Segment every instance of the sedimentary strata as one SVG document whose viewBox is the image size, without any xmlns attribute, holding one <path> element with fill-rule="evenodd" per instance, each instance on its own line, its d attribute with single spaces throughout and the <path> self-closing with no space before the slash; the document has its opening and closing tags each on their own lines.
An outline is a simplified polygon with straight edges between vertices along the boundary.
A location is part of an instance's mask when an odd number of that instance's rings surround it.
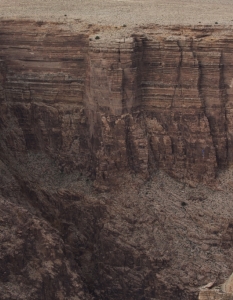
<svg viewBox="0 0 233 300">
<path fill-rule="evenodd" d="M 79 31 L 72 29 L 72 24 L 23 21 L 1 21 L 0 28 L 0 141 L 2 211 L 8 221 L 2 220 L 5 234 L 1 259 L 5 270 L 2 280 L 0 294 L 2 299 L 13 299 L 20 293 L 25 293 L 27 299 L 169 299 L 196 299 L 199 285 L 212 279 L 219 281 L 230 274 L 233 260 L 232 251 L 232 190 L 231 174 L 233 138 L 232 107 L 233 69 L 232 63 L 233 41 L 231 28 L 218 26 L 172 27 L 147 26 L 125 31 L 123 35 L 115 27 L 80 26 Z M 52 257 L 48 259 L 46 247 L 50 248 Z M 40 266 L 39 274 L 31 270 Z M 12 282 L 19 282 L 13 290 Z M 34 290 L 29 289 L 39 280 Z M 12 225 L 16 229 L 9 235 Z"/>
</svg>

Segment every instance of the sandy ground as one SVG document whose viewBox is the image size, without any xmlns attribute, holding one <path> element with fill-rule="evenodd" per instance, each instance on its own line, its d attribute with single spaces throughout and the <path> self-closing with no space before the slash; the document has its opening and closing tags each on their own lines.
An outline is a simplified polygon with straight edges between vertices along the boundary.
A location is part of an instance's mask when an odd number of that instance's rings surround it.
<svg viewBox="0 0 233 300">
<path fill-rule="evenodd" d="M 98 23 L 104 25 L 123 26 L 121 25 L 131 26 L 154 23 L 153 24 L 169 25 L 178 24 L 191 25 L 200 24 L 214 24 L 217 22 L 222 25 L 233 25 L 233 6 L 232 0 L 141 0 L 45 0 L 0 0 L 0 19 L 4 19 L 27 18 L 39 20 L 54 20 L 59 21 L 79 19 L 88 23 Z"/>
</svg>

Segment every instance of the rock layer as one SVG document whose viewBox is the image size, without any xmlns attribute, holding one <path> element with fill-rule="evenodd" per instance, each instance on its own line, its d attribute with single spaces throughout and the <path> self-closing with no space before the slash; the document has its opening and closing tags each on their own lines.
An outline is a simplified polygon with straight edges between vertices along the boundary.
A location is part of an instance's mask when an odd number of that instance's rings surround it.
<svg viewBox="0 0 233 300">
<path fill-rule="evenodd" d="M 3 130 L 7 128 L 7 132 L 2 139 L 9 150 L 15 152 L 40 149 L 59 159 L 62 167 L 67 169 L 74 168 L 89 170 L 92 175 L 105 180 L 116 171 L 126 169 L 142 173 L 146 176 L 152 171 L 161 169 L 178 178 L 198 182 L 208 182 L 214 179 L 218 170 L 232 164 L 232 126 L 231 122 L 232 106 L 231 100 L 232 70 L 231 60 L 232 42 L 230 31 L 219 28 L 215 29 L 203 27 L 189 28 L 173 28 L 164 30 L 146 29 L 129 37 L 118 40 L 100 39 L 89 41 L 87 33 L 82 32 L 76 33 L 63 29 L 61 24 L 14 22 L 1 22 L 1 122 Z M 16 122 L 18 130 L 17 136 L 10 129 L 9 121 Z"/>
<path fill-rule="evenodd" d="M 155 27 L 138 28 L 124 36 L 116 37 L 115 28 L 80 27 L 80 31 L 72 30 L 72 24 L 20 21 L 1 21 L 0 29 L 0 142 L 2 210 L 9 220 L 4 230 L 8 236 L 12 224 L 19 228 L 4 240 L 6 247 L 16 241 L 15 249 L 2 250 L 2 260 L 8 273 L 3 276 L 0 294 L 2 299 L 14 299 L 20 291 L 19 287 L 5 290 L 6 282 L 18 282 L 29 276 L 28 286 L 33 286 L 35 276 L 41 279 L 33 291 L 23 285 L 22 291 L 26 291 L 28 299 L 147 299 L 195 299 L 202 281 L 224 276 L 232 268 L 232 206 L 230 177 L 221 183 L 225 190 L 216 192 L 207 188 L 197 188 L 194 193 L 186 183 L 193 187 L 199 183 L 218 184 L 215 180 L 222 169 L 231 172 L 232 156 L 232 86 L 233 70 L 231 58 L 233 47 L 231 28 L 214 27 Z M 30 273 L 31 268 L 40 266 L 43 262 L 40 272 L 34 275 Z M 46 246 L 52 249 L 53 257 L 47 261 Z M 184 184 L 172 182 L 163 172 L 170 175 Z M 26 249 L 26 262 L 17 254 Z M 24 233 L 23 239 L 17 236 L 17 230 Z M 25 226 L 25 233 L 22 229 L 26 219 L 31 219 Z M 31 235 L 27 231 L 31 228 L 36 232 Z M 22 219 L 15 218 L 22 213 Z M 40 242 L 45 245 L 41 251 Z M 44 282 L 51 283 L 45 287 Z"/>
</svg>

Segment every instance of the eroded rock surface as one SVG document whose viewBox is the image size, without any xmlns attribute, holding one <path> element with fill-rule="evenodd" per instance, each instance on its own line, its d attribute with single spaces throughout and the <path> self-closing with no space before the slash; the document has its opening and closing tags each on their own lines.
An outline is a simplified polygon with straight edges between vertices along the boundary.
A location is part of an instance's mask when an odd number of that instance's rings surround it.
<svg viewBox="0 0 233 300">
<path fill-rule="evenodd" d="M 2 21 L 0 27 L 0 148 L 2 241 L 1 262 L 3 273 L 1 280 L 0 293 L 2 299 L 18 299 L 18 294 L 29 299 L 134 299 L 158 300 L 197 299 L 198 287 L 212 280 L 219 282 L 232 271 L 233 198 L 232 191 L 232 85 L 233 71 L 232 62 L 233 42 L 231 28 L 215 27 L 154 27 L 138 28 L 124 36 L 116 33 L 114 28 L 80 27 L 80 31 L 72 30 L 72 24 L 20 21 Z"/>
<path fill-rule="evenodd" d="M 231 275 L 222 285 L 211 289 L 204 287 L 201 289 L 198 300 L 232 300 L 233 298 L 233 274 L 231 274 Z"/>
<path fill-rule="evenodd" d="M 216 29 L 201 27 L 184 29 L 181 37 L 182 28 L 160 29 L 145 29 L 143 33 L 135 33 L 132 37 L 112 40 L 106 38 L 89 41 L 87 33 L 69 31 L 62 28 L 62 24 L 15 22 L 8 22 L 1 23 L 1 102 L 2 146 L 15 153 L 31 150 L 41 150 L 60 160 L 61 166 L 67 169 L 85 169 L 98 178 L 108 179 L 114 171 L 131 170 L 142 173 L 146 176 L 152 171 L 160 169 L 178 178 L 198 182 L 209 182 L 216 178 L 216 171 L 231 164 L 232 141 L 231 108 L 232 71 L 231 60 L 233 42 L 230 29 Z"/>
</svg>

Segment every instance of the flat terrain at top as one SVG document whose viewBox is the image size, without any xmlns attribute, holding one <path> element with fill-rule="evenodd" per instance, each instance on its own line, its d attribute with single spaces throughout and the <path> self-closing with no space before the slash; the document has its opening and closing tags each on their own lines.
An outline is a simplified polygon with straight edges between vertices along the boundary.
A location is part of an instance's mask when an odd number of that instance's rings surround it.
<svg viewBox="0 0 233 300">
<path fill-rule="evenodd" d="M 119 26 L 124 24 L 127 26 L 145 25 L 151 23 L 165 25 L 170 25 L 179 24 L 183 25 L 208 24 L 214 24 L 217 22 L 222 25 L 233 25 L 233 9 L 232 0 L 0 0 L 0 19 L 14 19 L 23 18 L 39 20 L 52 20 L 61 21 L 75 19 L 79 19 L 89 23 L 98 23 L 104 25 L 112 25 Z"/>
</svg>

